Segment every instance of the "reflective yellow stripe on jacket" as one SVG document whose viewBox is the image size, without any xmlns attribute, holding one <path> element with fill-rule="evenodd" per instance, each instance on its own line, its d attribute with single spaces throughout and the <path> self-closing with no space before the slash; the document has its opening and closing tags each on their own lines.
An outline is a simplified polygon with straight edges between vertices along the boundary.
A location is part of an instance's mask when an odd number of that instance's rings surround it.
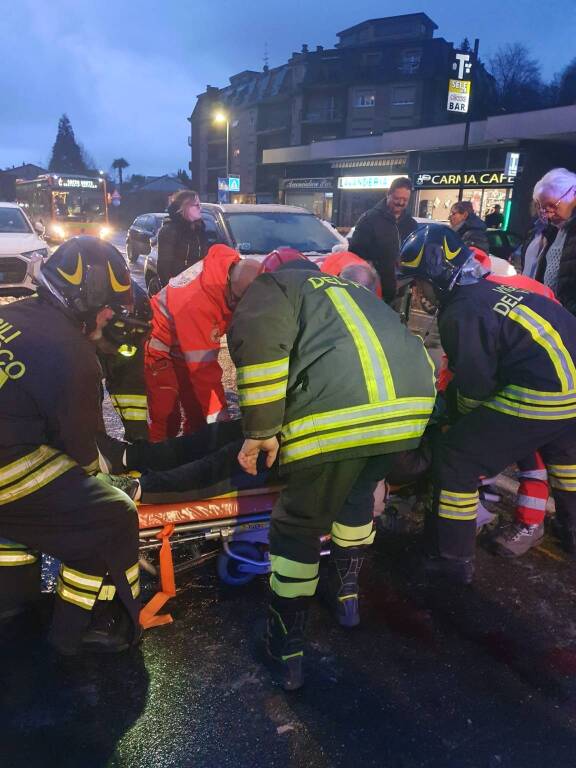
<svg viewBox="0 0 576 768">
<path fill-rule="evenodd" d="M 9 464 L 0 468 L 0 505 L 16 501 L 35 492 L 77 465 L 70 457 L 49 446 L 40 446 L 39 448 Z"/>
<path fill-rule="evenodd" d="M 420 438 L 427 424 L 434 405 L 434 397 L 413 398 L 407 397 L 387 402 L 377 403 L 321 413 L 302 418 L 286 424 L 282 429 L 281 462 L 285 463 L 310 457 L 314 455 L 363 446 Z"/>
<path fill-rule="evenodd" d="M 116 394 L 110 396 L 112 403 L 123 421 L 147 421 L 147 399 L 146 395 L 124 395 Z"/>
<path fill-rule="evenodd" d="M 240 367 L 237 371 L 237 380 L 239 399 L 239 403 L 242 408 L 252 406 L 256 406 L 281 400 L 286 396 L 289 366 L 289 358 L 285 357 L 271 362 Z"/>
</svg>

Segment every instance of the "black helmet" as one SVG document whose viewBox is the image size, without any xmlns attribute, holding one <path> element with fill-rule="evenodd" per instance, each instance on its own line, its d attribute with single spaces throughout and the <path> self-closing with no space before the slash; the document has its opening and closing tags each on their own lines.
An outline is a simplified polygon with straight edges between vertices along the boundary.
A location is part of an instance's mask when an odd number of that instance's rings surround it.
<svg viewBox="0 0 576 768">
<path fill-rule="evenodd" d="M 151 331 L 152 309 L 150 301 L 145 290 L 132 280 L 133 305 L 131 309 L 125 309 L 115 314 L 102 331 L 104 338 L 113 344 L 121 355 L 128 357 L 133 356 L 148 337 Z"/>
<path fill-rule="evenodd" d="M 84 319 L 107 306 L 117 310 L 132 306 L 132 290 L 129 270 L 123 255 L 111 244 L 98 238 L 87 236 L 78 236 L 70 239 L 60 245 L 41 267 L 37 280 L 76 315 Z"/>
<path fill-rule="evenodd" d="M 453 287 L 463 267 L 469 259 L 474 258 L 473 252 L 466 246 L 455 232 L 447 226 L 438 224 L 426 224 L 413 231 L 403 243 L 400 254 L 400 264 L 398 272 L 399 279 L 413 279 L 418 278 L 428 281 L 441 292 L 449 290 Z"/>
</svg>

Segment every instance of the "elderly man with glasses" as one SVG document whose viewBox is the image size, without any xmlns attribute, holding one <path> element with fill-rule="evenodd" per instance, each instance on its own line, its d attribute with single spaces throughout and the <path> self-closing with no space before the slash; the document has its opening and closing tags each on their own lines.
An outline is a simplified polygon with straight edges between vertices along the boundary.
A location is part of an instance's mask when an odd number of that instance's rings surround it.
<svg viewBox="0 0 576 768">
<path fill-rule="evenodd" d="M 553 242 L 541 252 L 535 277 L 553 290 L 559 300 L 572 314 L 576 314 L 576 174 L 564 168 L 557 168 L 550 171 L 538 181 L 534 188 L 534 199 L 536 211 L 544 222 L 557 228 L 557 233 Z"/>
</svg>

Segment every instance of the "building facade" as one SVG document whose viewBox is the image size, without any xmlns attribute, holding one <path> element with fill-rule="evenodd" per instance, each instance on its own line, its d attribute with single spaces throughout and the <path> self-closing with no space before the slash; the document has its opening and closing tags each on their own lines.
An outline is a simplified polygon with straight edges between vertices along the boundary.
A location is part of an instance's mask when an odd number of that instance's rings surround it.
<svg viewBox="0 0 576 768">
<path fill-rule="evenodd" d="M 229 86 L 220 89 L 210 86 L 200 95 L 189 119 L 191 126 L 190 138 L 192 183 L 205 200 L 217 200 L 219 177 L 236 176 L 240 178 L 240 191 L 232 198 L 239 202 L 274 202 L 286 188 L 277 168 L 263 162 L 264 152 L 282 147 L 298 146 L 349 138 L 379 135 L 383 133 L 462 121 L 462 115 L 451 115 L 446 112 L 446 95 L 448 68 L 454 49 L 454 44 L 433 36 L 437 26 L 426 14 L 419 13 L 365 21 L 338 33 L 339 41 L 334 48 L 309 50 L 307 44 L 284 65 L 259 72 L 248 70 L 231 77 Z M 328 218 L 332 215 L 327 178 L 320 169 L 301 182 L 303 189 L 316 193 L 314 205 L 318 213 Z M 480 64 L 476 74 L 475 110 L 481 113 L 492 92 L 493 81 Z M 214 117 L 220 111 L 226 119 L 216 124 Z M 298 187 L 288 185 L 293 197 L 297 197 Z"/>
</svg>

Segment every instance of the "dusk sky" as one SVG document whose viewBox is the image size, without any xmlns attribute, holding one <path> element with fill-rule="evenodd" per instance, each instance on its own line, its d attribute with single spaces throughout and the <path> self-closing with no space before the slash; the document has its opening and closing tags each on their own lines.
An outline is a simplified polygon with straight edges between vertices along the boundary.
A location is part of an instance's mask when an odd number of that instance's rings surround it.
<svg viewBox="0 0 576 768">
<path fill-rule="evenodd" d="M 70 118 L 77 138 L 100 167 L 108 170 L 113 159 L 122 156 L 130 162 L 129 173 L 160 174 L 188 167 L 188 117 L 205 85 L 225 86 L 230 76 L 245 69 L 262 69 L 266 44 L 271 67 L 283 64 L 302 44 L 334 46 L 337 32 L 367 19 L 423 11 L 438 24 L 437 36 L 459 44 L 463 37 L 480 38 L 480 57 L 486 62 L 501 44 L 521 41 L 540 62 L 544 78 L 548 80 L 576 55 L 576 0 L 554 0 L 548 5 L 538 0 L 483 0 L 479 3 L 390 1 L 364 0 L 358 3 L 343 0 L 274 2 L 221 0 L 217 2 L 137 0 L 19 0 L 15 3 L 3 0 L 0 45 L 3 74 L 0 95 L 0 169 L 30 161 L 44 166 L 49 159 L 59 117 L 65 111 Z"/>
</svg>

